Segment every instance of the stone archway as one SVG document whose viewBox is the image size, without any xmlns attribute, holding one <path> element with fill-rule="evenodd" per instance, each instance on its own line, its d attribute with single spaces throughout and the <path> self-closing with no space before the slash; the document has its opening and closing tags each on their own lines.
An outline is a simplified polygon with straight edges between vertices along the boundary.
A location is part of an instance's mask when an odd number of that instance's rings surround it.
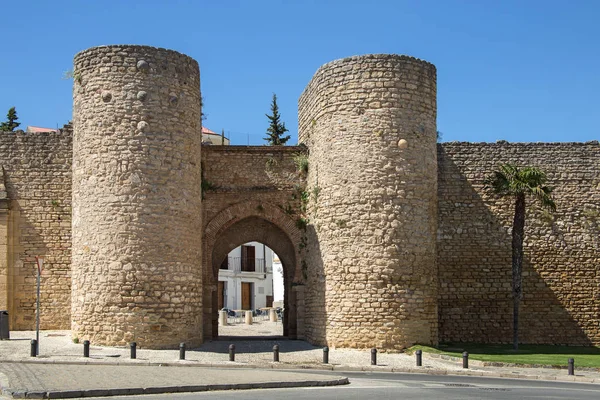
<svg viewBox="0 0 600 400">
<path fill-rule="evenodd" d="M 298 259 L 299 251 L 298 247 L 303 233 L 298 229 L 294 220 L 280 208 L 272 204 L 255 201 L 236 203 L 222 211 L 211 220 L 206 226 L 203 240 L 204 334 L 205 340 L 218 337 L 217 304 L 217 286 L 219 266 L 230 251 L 242 244 L 253 241 L 263 243 L 274 251 L 279 257 L 282 263 L 284 271 L 284 337 L 297 338 L 298 334 L 297 330 L 298 310 L 297 297 L 292 287 L 301 282 L 301 276 Z"/>
</svg>

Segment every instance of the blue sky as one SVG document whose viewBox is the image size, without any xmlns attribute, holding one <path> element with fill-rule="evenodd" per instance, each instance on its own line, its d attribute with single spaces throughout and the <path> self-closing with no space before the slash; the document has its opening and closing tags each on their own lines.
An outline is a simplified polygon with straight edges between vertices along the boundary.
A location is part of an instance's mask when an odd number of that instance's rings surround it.
<svg viewBox="0 0 600 400">
<path fill-rule="evenodd" d="M 16 105 L 23 129 L 26 125 L 52 127 L 61 126 L 71 119 L 72 108 L 71 81 L 63 79 L 64 72 L 72 68 L 73 54 L 89 47 L 106 44 L 141 44 L 174 49 L 195 58 L 200 63 L 202 92 L 205 99 L 206 126 L 219 133 L 223 128 L 234 144 L 261 144 L 268 124 L 267 119 L 272 93 L 276 93 L 282 116 L 292 135 L 291 145 L 297 142 L 297 100 L 318 67 L 334 59 L 369 53 L 394 53 L 411 55 L 434 63 L 438 70 L 438 128 L 443 134 L 443 141 L 587 141 L 600 139 L 600 1 L 474 0 L 404 1 L 363 0 L 249 1 L 117 0 L 42 1 L 3 2 L 3 55 L 1 63 L 0 119 L 4 121 L 7 109 Z"/>
</svg>

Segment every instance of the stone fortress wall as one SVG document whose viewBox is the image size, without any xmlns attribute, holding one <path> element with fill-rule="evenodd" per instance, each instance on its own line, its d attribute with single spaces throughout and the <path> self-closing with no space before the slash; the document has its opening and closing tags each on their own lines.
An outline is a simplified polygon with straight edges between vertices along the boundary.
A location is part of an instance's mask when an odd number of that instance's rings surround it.
<svg viewBox="0 0 600 400">
<path fill-rule="evenodd" d="M 283 262 L 286 312 L 297 308 L 295 292 L 292 286 L 302 281 L 298 258 L 302 232 L 296 225 L 301 215 L 299 199 L 304 188 L 304 176 L 294 162 L 294 158 L 305 153 L 303 148 L 295 146 L 204 146 L 202 156 L 202 169 L 205 188 L 203 204 L 203 236 L 204 310 L 204 338 L 209 339 L 217 336 L 217 324 L 216 317 L 218 268 L 228 253 L 236 247 L 249 241 L 257 241 L 265 244 L 276 252 Z M 290 326 L 286 324 L 283 329 L 287 335 L 297 336 L 295 323 Z M 288 316 L 287 321 L 297 320 Z"/>
<path fill-rule="evenodd" d="M 0 308 L 9 312 L 11 330 L 33 329 L 35 325 L 36 293 L 36 280 L 37 270 L 35 256 L 44 255 L 43 279 L 44 289 L 41 293 L 41 326 L 47 329 L 64 329 L 70 327 L 71 247 L 71 188 L 72 128 L 68 125 L 57 132 L 30 134 L 22 132 L 0 132 L 0 197 L 4 197 L 8 211 L 0 208 Z"/>
<path fill-rule="evenodd" d="M 42 286 L 42 329 L 73 329 L 74 336 L 101 344 L 122 344 L 134 338 L 147 347 L 173 347 L 180 342 L 197 343 L 215 336 L 216 268 L 229 248 L 255 238 L 276 249 L 286 267 L 287 335 L 317 343 L 343 347 L 374 347 L 398 350 L 411 344 L 444 341 L 510 342 L 511 338 L 510 251 L 511 202 L 491 198 L 482 192 L 482 178 L 504 161 L 547 169 L 559 208 L 554 216 L 530 207 L 526 228 L 524 295 L 521 318 L 523 343 L 600 344 L 600 205 L 600 145 L 596 143 L 435 143 L 435 66 L 410 57 L 383 55 L 353 57 L 326 64 L 317 73 L 300 99 L 300 139 L 309 149 L 309 176 L 298 172 L 293 159 L 305 150 L 299 147 L 200 146 L 199 72 L 196 62 L 176 52 L 142 46 L 102 46 L 78 54 L 74 76 L 74 135 L 69 126 L 57 133 L 29 134 L 20 132 L 0 134 L 0 162 L 4 171 L 0 186 L 0 308 L 9 310 L 12 330 L 35 328 L 35 255 L 46 255 Z"/>
<path fill-rule="evenodd" d="M 73 161 L 72 330 L 75 336 L 92 338 L 96 343 L 124 344 L 136 340 L 160 347 L 176 347 L 183 340 L 193 345 L 202 343 L 202 275 L 196 263 L 201 257 L 201 189 L 200 185 L 201 141 L 200 77 L 198 63 L 189 57 L 170 50 L 141 46 L 102 46 L 83 51 L 74 57 Z"/>
<path fill-rule="evenodd" d="M 508 342 L 512 334 L 511 266 L 511 229 L 514 210 L 514 202 L 490 197 L 483 192 L 483 178 L 502 163 L 537 166 L 547 172 L 550 185 L 556 187 L 553 195 L 557 204 L 557 213 L 550 214 L 535 207 L 533 199 L 527 199 L 528 213 L 526 218 L 523 279 L 523 298 L 520 314 L 520 339 L 526 343 L 591 344 L 600 345 L 600 146 L 598 142 L 578 143 L 452 143 L 438 145 L 438 241 L 440 341 Z"/>
<path fill-rule="evenodd" d="M 310 148 L 308 186 L 313 195 L 308 253 L 307 307 L 313 317 L 306 322 L 306 334 L 310 341 L 342 347 L 364 347 L 403 348 L 408 343 L 437 343 L 437 327 L 436 218 L 436 71 L 433 65 L 411 57 L 390 55 L 369 55 L 338 60 L 321 66 L 299 99 L 299 140 Z"/>
</svg>

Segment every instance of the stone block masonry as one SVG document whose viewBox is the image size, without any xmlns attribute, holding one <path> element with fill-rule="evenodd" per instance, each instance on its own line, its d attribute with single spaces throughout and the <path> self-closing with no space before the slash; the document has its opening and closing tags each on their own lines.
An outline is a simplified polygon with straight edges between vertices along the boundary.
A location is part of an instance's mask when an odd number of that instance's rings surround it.
<svg viewBox="0 0 600 400">
<path fill-rule="evenodd" d="M 72 282 L 72 332 L 75 337 L 100 344 L 121 345 L 134 340 L 146 347 L 177 347 L 181 341 L 193 346 L 202 343 L 201 213 L 201 122 L 199 67 L 195 60 L 174 51 L 143 46 L 101 46 L 78 53 L 74 61 L 73 225 Z"/>
<path fill-rule="evenodd" d="M 483 179 L 500 164 L 509 162 L 521 166 L 536 166 L 547 172 L 550 185 L 555 187 L 553 195 L 557 204 L 557 213 L 551 214 L 540 210 L 531 198 L 527 200 L 528 213 L 526 218 L 523 279 L 524 296 L 520 314 L 520 339 L 525 343 L 584 345 L 600 345 L 600 146 L 598 142 L 580 143 L 445 143 L 438 145 L 438 237 L 437 241 L 439 276 L 440 339 L 444 341 L 463 341 L 489 343 L 506 343 L 512 340 L 511 250 L 511 231 L 514 208 L 513 200 L 490 197 L 483 192 Z"/>
<path fill-rule="evenodd" d="M 72 128 L 68 125 L 57 132 L 28 134 L 22 131 L 12 132 L 0 132 L 0 165 L 3 175 L 0 186 L 0 242 L 0 309 L 9 310 L 10 328 L 18 330 L 35 329 L 36 289 L 36 270 L 35 256 L 45 256 L 44 269 L 41 280 L 41 326 L 45 329 L 66 329 L 70 328 L 71 228 L 71 186 Z"/>
<path fill-rule="evenodd" d="M 332 346 L 399 350 L 416 343 L 437 344 L 437 321 L 436 212 L 436 71 L 433 65 L 411 57 L 391 55 L 365 55 L 338 60 L 320 67 L 299 100 L 300 139 L 310 150 L 310 167 L 307 186 L 315 195 L 310 210 L 311 219 L 307 250 L 308 276 L 305 312 L 313 317 L 305 321 L 306 337 L 315 342 Z"/>
<path fill-rule="evenodd" d="M 530 200 L 526 225 L 524 281 L 520 337 L 523 343 L 542 343 L 600 345 L 600 147 L 599 143 L 436 143 L 436 67 L 424 61 L 399 55 L 366 55 L 337 60 L 320 67 L 299 100 L 299 140 L 307 147 L 201 146 L 200 76 L 197 62 L 177 52 L 150 46 L 97 46 L 74 57 L 74 124 L 54 133 L 0 132 L 0 309 L 9 309 L 12 330 L 35 328 L 35 255 L 46 256 L 42 285 L 41 329 L 72 329 L 73 336 L 100 345 L 122 345 L 134 340 L 144 348 L 177 348 L 182 341 L 190 347 L 217 336 L 217 282 L 220 263 L 231 249 L 249 241 L 263 242 L 278 254 L 284 266 L 285 298 L 284 333 L 291 338 L 304 338 L 315 344 L 396 351 L 416 343 L 433 344 L 443 341 L 502 343 L 512 340 L 511 247 L 512 201 L 494 198 L 483 192 L 483 179 L 504 162 L 540 167 L 547 172 L 559 208 L 556 214 L 541 212 Z M 298 154 L 308 154 L 308 174 L 299 171 L 294 162 Z"/>
<path fill-rule="evenodd" d="M 204 146 L 202 158 L 205 191 L 203 205 L 204 234 L 203 238 L 204 306 L 205 339 L 217 336 L 217 306 L 216 293 L 219 266 L 229 251 L 249 241 L 257 241 L 265 244 L 277 253 L 283 263 L 284 275 L 284 335 L 297 338 L 296 322 L 300 318 L 295 311 L 300 308 L 296 299 L 295 286 L 303 283 L 299 259 L 303 233 L 298 226 L 304 213 L 301 200 L 305 194 L 305 174 L 297 168 L 295 159 L 306 156 L 306 149 L 294 146 Z"/>
</svg>

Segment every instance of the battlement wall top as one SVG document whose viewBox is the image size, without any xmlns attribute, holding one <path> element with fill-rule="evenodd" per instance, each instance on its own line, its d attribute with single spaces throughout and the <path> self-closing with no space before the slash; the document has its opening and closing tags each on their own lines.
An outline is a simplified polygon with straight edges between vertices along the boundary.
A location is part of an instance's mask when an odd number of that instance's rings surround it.
<svg viewBox="0 0 600 400">
<path fill-rule="evenodd" d="M 457 141 L 438 143 L 442 148 L 451 147 L 524 147 L 529 148 L 534 147 L 546 148 L 551 147 L 566 147 L 564 148 L 573 147 L 600 147 L 600 142 L 596 140 L 584 142 L 510 142 L 501 140 L 496 142 L 473 142 Z"/>
<path fill-rule="evenodd" d="M 202 150 L 210 152 L 233 153 L 284 153 L 282 154 L 302 152 L 306 151 L 306 146 L 251 146 L 235 145 L 233 146 L 204 146 Z"/>
<path fill-rule="evenodd" d="M 306 92 L 310 90 L 314 81 L 318 80 L 325 71 L 334 70 L 337 68 L 342 76 L 347 75 L 355 69 L 354 65 L 358 66 L 362 63 L 372 61 L 379 63 L 384 63 L 378 66 L 389 68 L 392 67 L 392 63 L 398 64 L 401 63 L 406 63 L 418 65 L 426 70 L 429 74 L 435 78 L 437 70 L 434 64 L 412 56 L 395 54 L 366 54 L 364 55 L 357 55 L 334 60 L 323 65 L 317 69 L 311 80 L 305 88 L 300 97 L 299 103 L 301 103 Z"/>
<path fill-rule="evenodd" d="M 174 56 L 185 57 L 197 64 L 199 63 L 195 59 L 177 51 L 170 49 L 145 45 L 121 44 L 123 45 L 100 45 L 83 50 L 77 53 L 74 57 L 75 60 L 89 56 L 89 55 L 101 52 L 129 52 L 131 51 L 151 53 L 170 53 Z"/>
</svg>

